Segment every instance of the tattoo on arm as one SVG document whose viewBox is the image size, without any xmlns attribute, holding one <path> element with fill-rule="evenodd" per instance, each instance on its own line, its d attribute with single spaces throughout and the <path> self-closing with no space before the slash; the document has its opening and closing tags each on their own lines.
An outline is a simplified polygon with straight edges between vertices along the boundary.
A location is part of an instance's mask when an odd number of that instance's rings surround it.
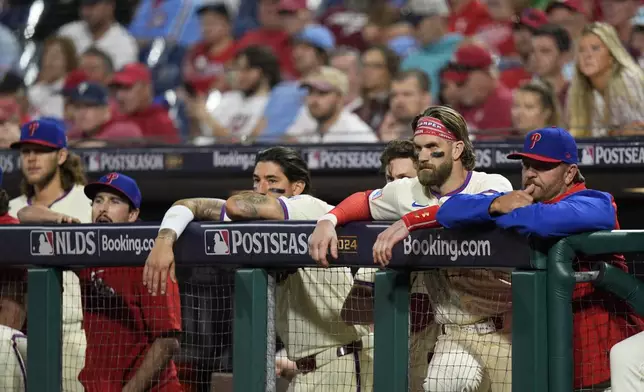
<svg viewBox="0 0 644 392">
<path fill-rule="evenodd" d="M 259 208 L 270 205 L 273 199 L 271 197 L 252 192 L 245 192 L 234 196 L 234 200 L 236 205 L 242 213 L 244 217 L 249 218 L 261 218 L 259 211 Z"/>
<path fill-rule="evenodd" d="M 194 198 L 192 199 L 185 199 L 174 204 L 178 205 L 182 205 L 187 207 L 193 212 L 195 221 L 204 221 L 211 220 L 216 221 L 220 220 L 221 210 L 225 204 L 225 200 L 213 198 Z"/>
</svg>

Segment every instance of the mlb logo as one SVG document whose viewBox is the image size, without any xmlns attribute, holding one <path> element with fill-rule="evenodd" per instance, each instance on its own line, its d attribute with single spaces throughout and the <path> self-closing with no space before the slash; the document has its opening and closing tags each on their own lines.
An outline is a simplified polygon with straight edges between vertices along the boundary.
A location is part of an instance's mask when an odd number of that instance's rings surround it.
<svg viewBox="0 0 644 392">
<path fill-rule="evenodd" d="M 319 150 L 309 150 L 307 156 L 307 164 L 309 169 L 319 169 L 320 167 L 320 156 L 321 154 Z"/>
<path fill-rule="evenodd" d="M 36 256 L 45 256 L 54 255 L 54 236 L 53 231 L 30 231 L 30 251 L 31 255 Z"/>
<path fill-rule="evenodd" d="M 230 235 L 228 230 L 224 229 L 220 230 L 207 230 L 204 232 L 205 250 L 206 255 L 230 255 Z"/>
<path fill-rule="evenodd" d="M 91 172 L 96 172 L 100 170 L 100 157 L 98 153 L 92 153 L 88 155 L 87 166 L 87 170 Z"/>
<path fill-rule="evenodd" d="M 579 156 L 579 164 L 582 165 L 593 165 L 595 161 L 595 156 L 594 145 L 580 145 L 579 148 L 580 155 Z"/>
</svg>

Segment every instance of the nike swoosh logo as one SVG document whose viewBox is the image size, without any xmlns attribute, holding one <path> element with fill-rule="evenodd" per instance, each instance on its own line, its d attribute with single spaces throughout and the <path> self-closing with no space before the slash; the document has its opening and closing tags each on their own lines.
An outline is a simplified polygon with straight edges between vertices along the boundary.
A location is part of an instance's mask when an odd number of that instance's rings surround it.
<svg viewBox="0 0 644 392">
<path fill-rule="evenodd" d="M 412 207 L 417 208 L 421 208 L 426 207 L 429 205 L 424 205 L 418 204 L 418 203 L 414 201 L 412 204 Z"/>
</svg>

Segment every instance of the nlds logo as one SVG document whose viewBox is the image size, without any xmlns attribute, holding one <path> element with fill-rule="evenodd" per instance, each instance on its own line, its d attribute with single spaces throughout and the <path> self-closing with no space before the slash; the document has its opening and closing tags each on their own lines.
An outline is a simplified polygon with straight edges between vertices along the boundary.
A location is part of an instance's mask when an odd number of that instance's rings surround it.
<svg viewBox="0 0 644 392">
<path fill-rule="evenodd" d="M 30 249 L 31 255 L 38 256 L 67 255 L 94 255 L 97 249 L 96 240 L 96 233 L 92 231 L 82 232 L 60 231 L 51 231 L 30 231 Z"/>
</svg>

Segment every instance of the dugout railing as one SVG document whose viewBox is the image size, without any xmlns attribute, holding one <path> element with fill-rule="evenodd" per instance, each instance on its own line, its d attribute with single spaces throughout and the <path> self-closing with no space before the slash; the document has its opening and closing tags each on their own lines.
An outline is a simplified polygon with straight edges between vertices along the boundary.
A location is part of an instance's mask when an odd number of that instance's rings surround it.
<svg viewBox="0 0 644 392">
<path fill-rule="evenodd" d="M 433 268 L 512 268 L 512 382 L 514 391 L 570 391 L 572 383 L 572 312 L 570 301 L 575 281 L 584 278 L 575 275 L 571 262 L 577 253 L 594 254 L 644 252 L 644 232 L 619 231 L 572 237 L 555 244 L 531 241 L 516 234 L 499 230 L 477 231 L 426 230 L 417 232 L 395 248 L 390 268 L 377 272 L 375 286 L 375 329 L 374 392 L 403 391 L 407 389 L 409 317 L 409 271 Z M 174 248 L 178 265 L 189 267 L 214 265 L 235 270 L 233 356 L 234 392 L 270 391 L 275 382 L 274 363 L 274 297 L 276 268 L 315 267 L 306 250 L 306 239 L 315 226 L 312 222 L 256 222 L 252 223 L 192 223 Z M 30 392 L 61 391 L 61 270 L 70 268 L 142 265 L 148 253 L 137 249 L 118 250 L 108 246 L 106 241 L 127 237 L 133 243 L 146 244 L 156 236 L 157 226 L 147 225 L 56 226 L 17 226 L 0 228 L 0 264 L 4 266 L 28 266 L 28 388 Z M 350 224 L 338 230 L 339 239 L 347 239 L 334 266 L 371 267 L 372 244 L 387 224 L 382 222 Z M 603 286 L 637 305 L 641 294 L 640 281 L 626 274 Z M 294 237 L 293 248 L 271 249 L 252 239 L 275 237 Z M 50 233 L 53 250 L 49 255 L 35 254 L 33 244 L 42 233 Z M 228 253 L 214 252 L 212 242 L 215 234 L 229 246 Z M 86 245 L 81 252 L 77 242 L 83 238 L 95 241 L 95 252 L 89 252 Z"/>
</svg>

